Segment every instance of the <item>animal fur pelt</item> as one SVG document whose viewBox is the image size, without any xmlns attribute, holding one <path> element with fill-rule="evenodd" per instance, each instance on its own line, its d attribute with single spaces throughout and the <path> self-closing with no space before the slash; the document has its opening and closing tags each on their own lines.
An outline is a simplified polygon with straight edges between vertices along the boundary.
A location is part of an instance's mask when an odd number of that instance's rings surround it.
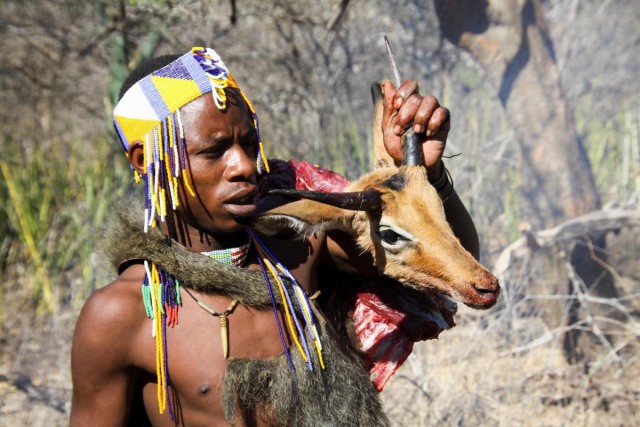
<svg viewBox="0 0 640 427">
<path fill-rule="evenodd" d="M 238 299 L 244 305 L 255 307 L 271 307 L 271 299 L 261 272 L 236 267 L 220 263 L 198 253 L 192 252 L 176 242 L 169 239 L 154 227 L 144 234 L 143 227 L 142 204 L 132 198 L 128 198 L 117 205 L 111 220 L 107 226 L 101 247 L 101 251 L 110 264 L 117 270 L 123 263 L 133 260 L 147 260 L 155 263 L 178 279 L 183 285 L 200 292 L 219 294 Z M 274 294 L 280 304 L 279 295 Z"/>
<path fill-rule="evenodd" d="M 292 371 L 284 354 L 264 360 L 248 359 L 231 359 L 225 373 L 222 392 L 225 415 L 232 424 L 239 418 L 245 420 L 249 426 L 257 418 L 269 425 L 286 426 L 385 426 L 390 424 L 384 413 L 376 390 L 372 384 L 362 358 L 345 336 L 341 336 L 327 323 L 319 322 L 318 326 L 326 368 L 321 370 L 319 360 L 314 361 L 315 370 L 311 372 L 297 351 L 290 351 L 296 370 Z M 221 294 L 236 298 L 243 304 L 256 307 L 265 307 L 272 304 L 261 272 L 221 264 L 170 241 L 155 228 L 144 234 L 140 205 L 130 200 L 120 204 L 106 232 L 102 251 L 115 268 L 130 260 L 141 259 L 152 261 L 180 280 L 183 285 L 199 291 Z"/>
<path fill-rule="evenodd" d="M 281 426 L 388 426 L 389 422 L 382 409 L 377 392 L 370 380 L 361 358 L 347 344 L 345 340 L 337 339 L 335 333 L 325 324 L 321 324 L 319 333 L 323 344 L 323 357 L 327 367 L 322 370 L 315 354 L 313 354 L 315 371 L 310 371 L 297 350 L 290 351 L 296 371 L 292 371 L 284 355 L 264 360 L 239 359 L 230 361 L 224 376 L 223 390 L 225 415 L 232 424 L 239 418 L 243 420 L 245 425 L 252 425 L 251 421 L 257 419 L 268 425 Z"/>
</svg>

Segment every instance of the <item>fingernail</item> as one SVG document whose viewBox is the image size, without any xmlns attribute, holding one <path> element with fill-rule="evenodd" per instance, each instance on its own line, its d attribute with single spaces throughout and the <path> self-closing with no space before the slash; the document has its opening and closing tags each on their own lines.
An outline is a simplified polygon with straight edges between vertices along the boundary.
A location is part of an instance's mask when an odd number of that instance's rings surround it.
<svg viewBox="0 0 640 427">
<path fill-rule="evenodd" d="M 414 127 L 414 132 L 417 133 L 421 133 L 422 131 L 423 130 L 421 125 L 417 124 L 415 124 Z"/>
<path fill-rule="evenodd" d="M 431 137 L 433 133 L 432 132 L 430 129 L 427 129 L 426 134 L 427 137 Z"/>
<path fill-rule="evenodd" d="M 397 99 L 396 97 L 395 108 L 398 109 L 402 106 L 403 100 L 401 97 L 398 97 Z"/>
<path fill-rule="evenodd" d="M 398 125 L 397 124 L 394 128 L 394 133 L 397 135 L 401 135 L 402 131 L 402 128 Z"/>
<path fill-rule="evenodd" d="M 387 84 L 387 80 L 383 80 L 380 82 L 380 86 L 382 94 L 386 93 L 385 92 L 385 88 Z"/>
</svg>

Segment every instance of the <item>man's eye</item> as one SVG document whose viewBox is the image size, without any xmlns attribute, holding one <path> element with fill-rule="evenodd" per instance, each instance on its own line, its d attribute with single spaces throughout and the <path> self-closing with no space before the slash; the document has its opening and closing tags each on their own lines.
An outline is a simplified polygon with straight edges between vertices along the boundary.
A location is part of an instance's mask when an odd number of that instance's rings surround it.
<svg viewBox="0 0 640 427">
<path fill-rule="evenodd" d="M 382 241 L 390 245 L 394 245 L 403 240 L 407 240 L 405 238 L 389 228 L 381 229 L 378 232 L 378 233 Z"/>
<path fill-rule="evenodd" d="M 211 148 L 204 151 L 203 152 L 207 157 L 214 158 L 221 158 L 224 153 L 225 149 L 215 148 Z"/>
<path fill-rule="evenodd" d="M 257 139 L 247 139 L 242 142 L 242 146 L 246 149 L 254 149 L 258 147 L 258 143 Z"/>
</svg>

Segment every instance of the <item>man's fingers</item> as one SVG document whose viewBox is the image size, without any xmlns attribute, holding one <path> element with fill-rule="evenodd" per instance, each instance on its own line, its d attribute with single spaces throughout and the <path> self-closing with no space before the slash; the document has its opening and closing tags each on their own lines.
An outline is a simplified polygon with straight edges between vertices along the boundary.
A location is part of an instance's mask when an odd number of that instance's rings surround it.
<svg viewBox="0 0 640 427">
<path fill-rule="evenodd" d="M 450 126 L 450 112 L 446 107 L 438 106 L 434 111 L 429 120 L 427 127 L 426 136 L 429 137 L 436 134 L 440 130 L 449 130 Z"/>
<path fill-rule="evenodd" d="M 403 105 L 403 103 L 413 95 L 418 93 L 419 89 L 418 85 L 416 81 L 410 80 L 411 81 L 406 81 L 401 84 L 399 88 L 397 88 L 396 97 L 393 105 L 395 109 L 399 110 Z"/>
<path fill-rule="evenodd" d="M 417 133 L 424 133 L 429 137 L 436 134 L 440 129 L 449 119 L 449 115 L 448 110 L 440 105 L 437 99 L 433 96 L 427 96 L 423 98 L 417 94 L 412 94 L 404 102 L 399 110 L 395 119 L 394 128 L 395 135 L 401 135 L 407 128 L 413 124 L 413 130 Z"/>
<path fill-rule="evenodd" d="M 445 122 L 451 118 L 451 114 L 450 110 L 446 107 L 442 106 L 439 107 L 445 112 L 446 116 Z"/>
<path fill-rule="evenodd" d="M 419 95 L 413 94 L 406 99 L 398 111 L 395 122 L 394 131 L 395 135 L 400 135 L 415 122 L 417 112 L 421 110 L 423 99 Z M 426 120 L 423 120 L 423 125 L 426 125 Z"/>
<path fill-rule="evenodd" d="M 383 117 L 388 119 L 393 112 L 394 108 L 394 99 L 396 95 L 396 90 L 391 81 L 385 80 L 381 82 L 383 94 Z"/>
<path fill-rule="evenodd" d="M 421 135 L 421 139 L 426 139 L 423 149 L 425 164 L 428 168 L 440 161 L 449 129 L 449 115 L 448 110 L 440 105 L 438 100 L 433 96 L 422 97 L 418 91 L 418 84 L 414 81 L 404 82 L 399 88 L 395 88 L 391 81 L 382 81 L 382 87 L 384 98 L 384 104 L 382 128 L 384 136 L 384 143 L 388 153 L 393 157 L 396 162 L 400 162 L 402 158 L 402 142 L 400 137 L 405 133 L 408 128 L 412 127 L 415 132 Z"/>
<path fill-rule="evenodd" d="M 416 133 L 421 133 L 428 129 L 429 122 L 432 117 L 434 112 L 439 106 L 438 100 L 433 96 L 427 96 L 423 98 L 418 110 L 415 114 L 414 121 L 414 126 L 413 128 Z"/>
</svg>

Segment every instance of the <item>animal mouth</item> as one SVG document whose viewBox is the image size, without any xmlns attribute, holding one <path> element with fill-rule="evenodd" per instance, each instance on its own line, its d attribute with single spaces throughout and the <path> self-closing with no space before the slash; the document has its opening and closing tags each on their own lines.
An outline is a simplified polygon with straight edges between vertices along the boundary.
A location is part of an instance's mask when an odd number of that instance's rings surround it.
<svg viewBox="0 0 640 427">
<path fill-rule="evenodd" d="M 461 295 L 459 295 L 459 300 L 471 308 L 482 310 L 490 308 L 495 305 L 500 294 L 500 288 L 496 281 L 495 285 L 491 287 L 485 287 L 474 284 L 467 285 Z"/>
<path fill-rule="evenodd" d="M 449 296 L 453 300 L 464 304 L 474 309 L 482 310 L 489 309 L 497 303 L 500 293 L 500 287 L 497 278 L 490 273 L 486 272 L 478 277 L 473 281 L 456 282 L 450 281 L 441 278 L 429 277 L 421 283 L 429 283 L 427 288 L 434 292 Z M 413 286 L 418 289 L 424 286 Z"/>
</svg>

